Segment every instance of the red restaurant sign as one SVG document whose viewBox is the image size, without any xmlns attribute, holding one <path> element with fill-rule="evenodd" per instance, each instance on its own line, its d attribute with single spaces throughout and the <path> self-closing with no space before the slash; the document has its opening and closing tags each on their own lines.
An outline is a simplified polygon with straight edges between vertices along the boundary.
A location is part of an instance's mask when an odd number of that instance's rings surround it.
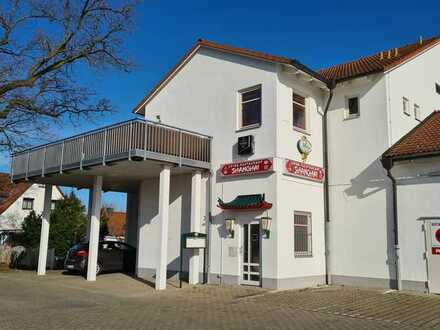
<svg viewBox="0 0 440 330">
<path fill-rule="evenodd" d="M 323 182 L 325 178 L 325 174 L 323 168 L 311 165 L 296 161 L 287 159 L 285 162 L 285 166 L 284 171 L 285 174 L 306 179 L 311 180 L 318 182 Z"/>
<path fill-rule="evenodd" d="M 264 173 L 269 172 L 273 170 L 273 162 L 271 158 L 262 159 L 249 161 L 240 162 L 225 164 L 221 165 L 220 172 L 222 176 L 228 176 L 251 175 Z"/>
</svg>

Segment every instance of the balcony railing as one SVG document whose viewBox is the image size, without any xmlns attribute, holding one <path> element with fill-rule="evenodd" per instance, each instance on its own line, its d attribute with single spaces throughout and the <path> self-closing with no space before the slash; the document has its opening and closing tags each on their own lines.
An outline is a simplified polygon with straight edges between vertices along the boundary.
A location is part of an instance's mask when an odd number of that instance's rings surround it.
<svg viewBox="0 0 440 330">
<path fill-rule="evenodd" d="M 37 176 L 43 176 L 70 170 L 83 169 L 91 166 L 102 165 L 119 160 L 156 160 L 168 162 L 181 166 L 187 166 L 205 169 L 210 168 L 211 138 L 205 135 L 166 125 L 143 120 L 136 119 L 109 126 L 65 139 L 19 152 L 12 155 L 11 169 L 12 179 L 15 180 Z"/>
</svg>

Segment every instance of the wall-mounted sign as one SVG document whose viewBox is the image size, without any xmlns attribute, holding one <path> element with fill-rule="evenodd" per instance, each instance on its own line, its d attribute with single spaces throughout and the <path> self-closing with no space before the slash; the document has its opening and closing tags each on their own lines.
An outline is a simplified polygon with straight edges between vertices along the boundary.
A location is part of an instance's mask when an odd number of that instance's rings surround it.
<svg viewBox="0 0 440 330">
<path fill-rule="evenodd" d="M 431 222 L 431 239 L 432 253 L 433 255 L 437 255 L 440 254 L 440 223 L 438 222 Z"/>
<path fill-rule="evenodd" d="M 245 161 L 233 163 L 225 164 L 221 165 L 220 170 L 221 175 L 227 177 L 233 176 L 248 175 L 252 175 L 264 173 L 269 172 L 273 170 L 273 162 L 272 158 L 265 158 L 267 159 L 262 159 L 249 161 Z"/>
<path fill-rule="evenodd" d="M 287 159 L 285 159 L 284 174 L 288 175 L 302 178 L 318 182 L 324 182 L 325 176 L 324 169 L 320 167 L 311 165 L 296 161 Z"/>
<path fill-rule="evenodd" d="M 306 136 L 302 136 L 301 139 L 298 140 L 297 145 L 298 150 L 300 153 L 303 160 L 306 160 L 309 154 L 311 153 L 312 149 L 312 145 L 310 141 L 308 140 Z"/>
<path fill-rule="evenodd" d="M 206 248 L 206 239 L 207 235 L 203 233 L 193 232 L 190 233 L 182 234 L 182 238 L 183 248 L 190 249 L 202 249 Z"/>
</svg>

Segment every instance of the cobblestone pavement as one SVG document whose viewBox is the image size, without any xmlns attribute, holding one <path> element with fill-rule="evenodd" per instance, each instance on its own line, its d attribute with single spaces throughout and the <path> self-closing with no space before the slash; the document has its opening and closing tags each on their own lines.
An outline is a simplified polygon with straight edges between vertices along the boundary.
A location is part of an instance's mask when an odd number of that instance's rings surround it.
<svg viewBox="0 0 440 330">
<path fill-rule="evenodd" d="M 122 329 L 153 328 L 170 329 L 246 328 L 297 329 L 401 329 L 440 328 L 440 297 L 397 292 L 391 292 L 343 287 L 325 287 L 317 289 L 278 291 L 270 291 L 251 287 L 187 286 L 179 290 L 174 283 L 170 283 L 166 291 L 157 292 L 149 285 L 120 274 L 101 275 L 96 282 L 88 282 L 78 276 L 67 276 L 54 271 L 43 277 L 38 277 L 32 272 L 0 272 L 0 329 L 14 329 L 97 328 L 104 329 L 113 328 Z"/>
</svg>

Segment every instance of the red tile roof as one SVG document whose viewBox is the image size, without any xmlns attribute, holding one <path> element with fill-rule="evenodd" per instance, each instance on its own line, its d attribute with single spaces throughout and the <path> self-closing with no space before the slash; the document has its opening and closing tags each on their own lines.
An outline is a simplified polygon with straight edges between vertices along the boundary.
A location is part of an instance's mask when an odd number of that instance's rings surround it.
<svg viewBox="0 0 440 330">
<path fill-rule="evenodd" d="M 415 43 L 384 51 L 378 53 L 370 56 L 363 57 L 357 60 L 346 63 L 336 65 L 332 67 L 320 70 L 319 73 L 327 79 L 330 80 L 335 80 L 338 82 L 375 73 L 386 71 L 402 63 L 411 59 L 426 50 L 440 43 L 440 36 L 420 41 Z"/>
<path fill-rule="evenodd" d="M 404 158 L 414 158 L 418 157 L 440 155 L 440 111 L 435 111 L 423 121 L 404 136 L 392 146 L 383 154 L 383 158 L 401 159 Z"/>
<path fill-rule="evenodd" d="M 0 214 L 4 213 L 24 192 L 33 184 L 29 182 L 21 182 L 15 184 L 11 183 L 10 175 L 6 173 L 0 173 Z"/>
<path fill-rule="evenodd" d="M 134 113 L 143 113 L 142 107 L 146 105 L 150 99 L 160 91 L 175 74 L 179 72 L 182 67 L 189 61 L 199 48 L 203 47 L 237 55 L 269 62 L 291 65 L 302 71 L 327 84 L 327 80 L 317 72 L 307 67 L 303 64 L 296 60 L 286 57 L 268 54 L 251 50 L 219 44 L 214 42 L 200 39 L 193 46 L 184 56 L 165 76 L 143 99 L 133 110 Z"/>
</svg>

